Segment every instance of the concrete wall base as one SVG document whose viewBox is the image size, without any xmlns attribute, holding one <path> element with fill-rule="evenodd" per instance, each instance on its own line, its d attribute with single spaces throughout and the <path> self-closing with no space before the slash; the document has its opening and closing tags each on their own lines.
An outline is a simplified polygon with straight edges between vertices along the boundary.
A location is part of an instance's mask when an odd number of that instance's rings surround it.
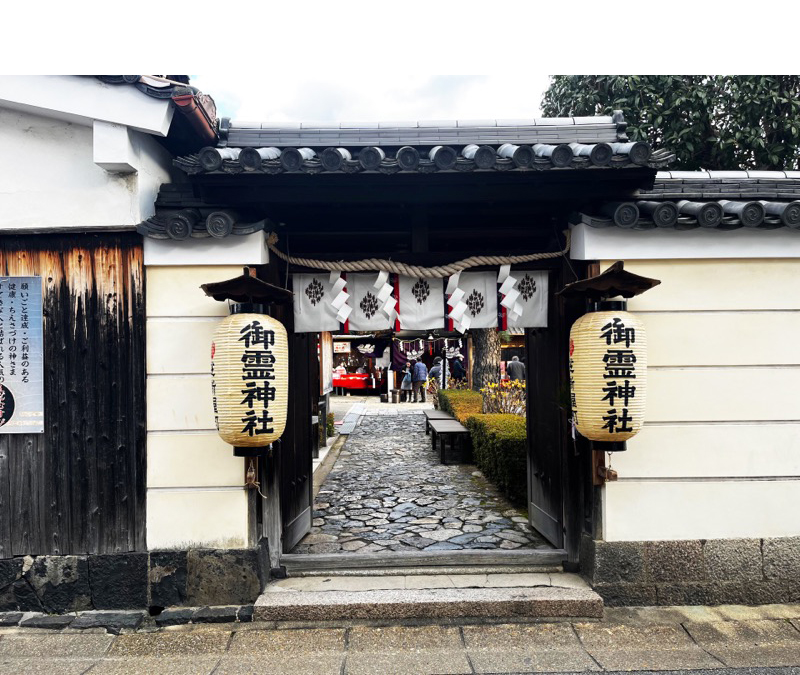
<svg viewBox="0 0 800 675">
<path fill-rule="evenodd" d="M 704 605 L 737 604 L 752 605 L 800 601 L 800 537 L 753 539 L 713 539 L 674 541 L 642 541 L 608 542 L 584 536 L 581 548 L 581 572 L 592 584 L 595 591 L 602 596 L 607 606 L 658 605 Z"/>
</svg>

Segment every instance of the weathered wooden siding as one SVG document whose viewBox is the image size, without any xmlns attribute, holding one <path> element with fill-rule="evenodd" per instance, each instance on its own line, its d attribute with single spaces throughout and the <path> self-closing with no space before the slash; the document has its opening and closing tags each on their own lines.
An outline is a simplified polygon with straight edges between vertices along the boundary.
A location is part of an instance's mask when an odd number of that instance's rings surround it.
<svg viewBox="0 0 800 675">
<path fill-rule="evenodd" d="M 45 433 L 39 434 L 0 435 L 0 558 L 26 554 L 78 554 L 145 550 L 145 334 L 141 236 L 130 234 L 60 235 L 7 236 L 0 238 L 0 275 L 37 275 L 43 278 Z"/>
</svg>

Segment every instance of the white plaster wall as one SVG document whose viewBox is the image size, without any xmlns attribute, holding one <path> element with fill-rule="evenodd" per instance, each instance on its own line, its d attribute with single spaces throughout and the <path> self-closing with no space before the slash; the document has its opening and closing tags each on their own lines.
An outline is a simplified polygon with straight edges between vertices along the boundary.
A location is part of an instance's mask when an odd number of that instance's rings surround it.
<svg viewBox="0 0 800 675">
<path fill-rule="evenodd" d="M 210 350 L 213 332 L 221 319 L 229 313 L 226 304 L 206 297 L 200 288 L 202 283 L 224 280 L 242 274 L 242 265 L 188 265 L 146 266 L 147 363 L 147 544 L 149 549 L 206 547 L 241 548 L 247 545 L 247 508 L 243 460 L 232 455 L 232 447 L 220 440 L 215 428 L 211 403 Z"/>
<path fill-rule="evenodd" d="M 603 497 L 603 539 L 621 541 L 800 536 L 800 405 L 797 398 L 800 381 L 800 259 L 763 259 L 625 260 L 626 270 L 663 281 L 661 285 L 630 301 L 628 307 L 643 319 L 648 333 L 648 397 L 645 428 L 628 443 L 628 451 L 612 455 L 612 466 L 619 472 L 619 481 L 605 485 Z M 600 263 L 604 270 L 613 260 Z"/>
<path fill-rule="evenodd" d="M 135 131 L 130 132 L 138 169 L 137 173 L 123 174 L 110 173 L 93 163 L 93 127 L 0 107 L 0 143 L 4 159 L 0 164 L 0 231 L 104 228 L 109 229 L 130 229 L 154 212 L 153 203 L 160 185 L 171 181 L 171 157 L 150 135 Z"/>
</svg>

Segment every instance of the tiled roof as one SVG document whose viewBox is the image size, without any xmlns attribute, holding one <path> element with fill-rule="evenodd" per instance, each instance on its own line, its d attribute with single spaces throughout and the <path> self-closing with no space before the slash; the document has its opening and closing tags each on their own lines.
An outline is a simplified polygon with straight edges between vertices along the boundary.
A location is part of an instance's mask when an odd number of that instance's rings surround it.
<svg viewBox="0 0 800 675">
<path fill-rule="evenodd" d="M 552 169 L 643 167 L 658 168 L 666 166 L 675 156 L 664 149 L 654 152 L 647 143 L 627 141 L 625 119 L 618 113 L 607 117 L 545 118 L 519 120 L 442 120 L 407 122 L 347 123 L 299 123 L 282 125 L 221 121 L 219 145 L 175 160 L 175 165 L 190 175 L 205 173 L 307 173 L 381 173 L 416 172 L 421 173 L 487 171 L 524 171 Z"/>
<path fill-rule="evenodd" d="M 657 173 L 652 190 L 640 190 L 636 199 L 630 202 L 601 204 L 591 211 L 577 214 L 575 220 L 597 228 L 615 226 L 631 229 L 652 229 L 658 227 L 689 229 L 701 227 L 729 230 L 745 227 L 753 229 L 772 229 L 784 227 L 800 231 L 800 171 L 662 171 Z"/>
</svg>

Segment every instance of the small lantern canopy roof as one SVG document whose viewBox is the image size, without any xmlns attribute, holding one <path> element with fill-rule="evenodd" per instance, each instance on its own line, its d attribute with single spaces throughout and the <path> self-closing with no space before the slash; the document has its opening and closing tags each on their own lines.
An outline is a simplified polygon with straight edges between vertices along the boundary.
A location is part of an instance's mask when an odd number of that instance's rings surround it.
<svg viewBox="0 0 800 675">
<path fill-rule="evenodd" d="M 574 282 L 566 285 L 558 294 L 566 298 L 584 298 L 588 300 L 597 301 L 619 296 L 630 298 L 640 294 L 660 284 L 660 280 L 644 277 L 624 270 L 624 265 L 622 261 L 618 261 L 602 273 L 589 279 Z"/>
<path fill-rule="evenodd" d="M 245 266 L 243 275 L 224 281 L 205 284 L 200 286 L 206 295 L 220 301 L 228 300 L 241 303 L 246 302 L 262 304 L 291 304 L 293 294 L 289 291 L 258 279 L 250 275 L 250 269 Z"/>
</svg>

